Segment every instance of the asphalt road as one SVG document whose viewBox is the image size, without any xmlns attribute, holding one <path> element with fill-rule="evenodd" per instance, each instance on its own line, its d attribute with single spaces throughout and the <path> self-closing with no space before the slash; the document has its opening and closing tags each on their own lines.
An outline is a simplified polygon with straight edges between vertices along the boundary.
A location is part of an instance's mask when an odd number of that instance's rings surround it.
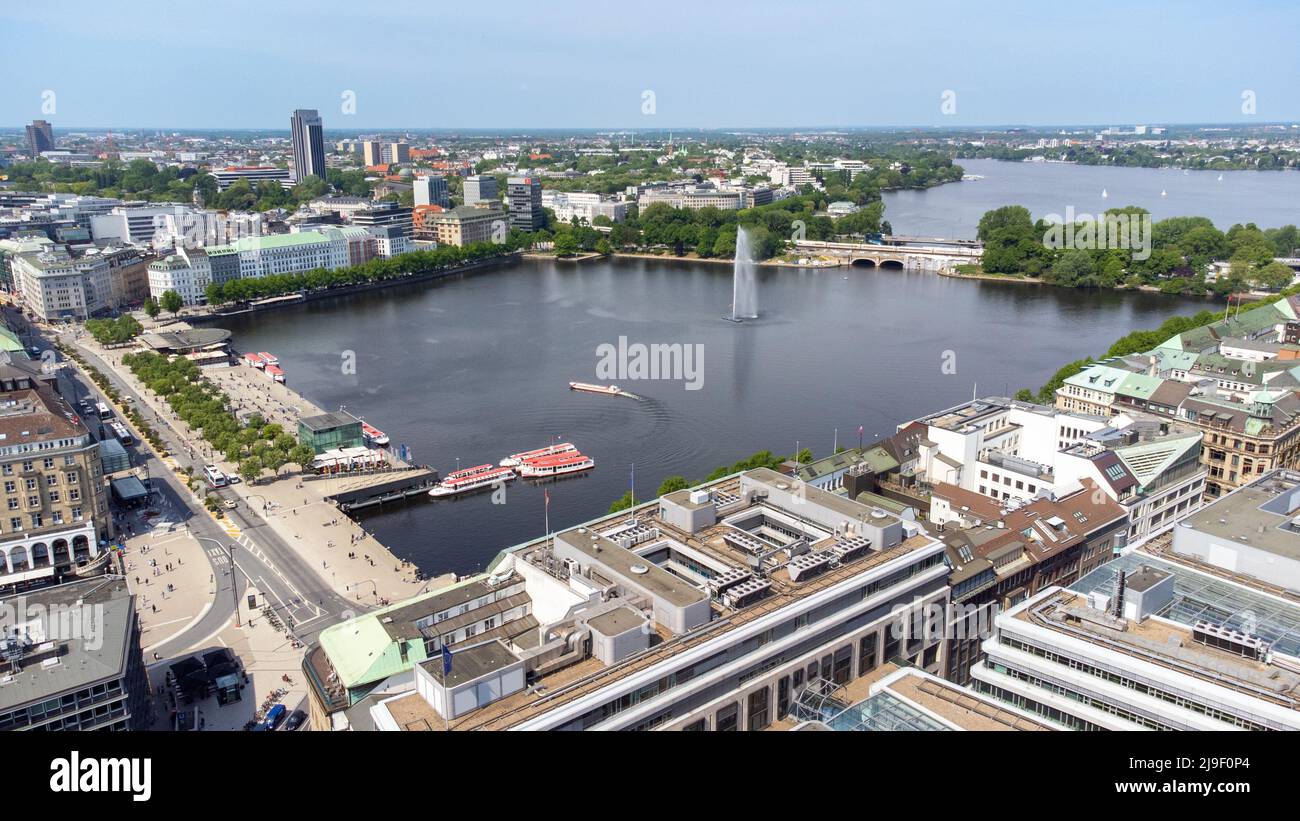
<svg viewBox="0 0 1300 821">
<path fill-rule="evenodd" d="M 310 643 L 322 629 L 368 608 L 341 596 L 255 513 L 243 506 L 225 513 L 244 531 L 238 543 L 193 500 L 179 475 L 158 460 L 146 444 L 136 443 L 128 447 L 133 466 L 145 466 L 153 490 L 172 518 L 202 545 L 218 587 L 211 607 L 183 632 L 153 649 L 163 658 L 173 657 L 214 636 L 233 615 L 235 598 L 231 585 L 237 584 L 238 595 L 243 595 L 250 582 L 271 602 L 281 622 L 303 643 Z M 130 397 L 162 438 L 167 449 L 180 464 L 202 469 L 202 462 L 189 459 L 187 448 L 167 420 L 159 419 L 134 391 L 116 377 L 99 357 L 77 344 L 70 333 L 62 336 L 63 343 L 76 345 L 83 358 L 106 375 L 122 397 Z M 58 374 L 64 395 L 74 403 L 84 398 L 102 402 L 102 397 L 70 362 Z M 28 343 L 46 347 L 39 328 L 27 329 Z M 98 419 L 85 420 L 98 436 Z M 231 544 L 237 572 L 230 574 Z M 220 495 L 236 498 L 228 489 Z"/>
</svg>

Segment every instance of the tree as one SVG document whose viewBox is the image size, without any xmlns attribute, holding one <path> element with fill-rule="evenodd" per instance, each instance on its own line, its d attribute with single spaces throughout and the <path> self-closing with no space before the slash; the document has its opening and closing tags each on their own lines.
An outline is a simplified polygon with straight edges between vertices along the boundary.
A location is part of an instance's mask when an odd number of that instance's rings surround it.
<svg viewBox="0 0 1300 821">
<path fill-rule="evenodd" d="M 662 496 L 680 490 L 688 488 L 689 484 L 685 478 L 679 475 L 674 475 L 664 479 L 658 490 L 657 495 Z"/>
<path fill-rule="evenodd" d="M 161 309 L 151 296 L 144 301 L 143 310 L 149 318 L 154 319 L 159 315 Z"/>
<path fill-rule="evenodd" d="M 250 457 L 239 463 L 238 472 L 241 478 L 246 482 L 253 483 L 261 474 L 264 468 L 260 460 L 255 457 Z"/>
<path fill-rule="evenodd" d="M 1258 270 L 1254 277 L 1256 282 L 1263 287 L 1279 290 L 1288 286 L 1295 276 L 1295 272 L 1285 264 L 1277 262 L 1271 262 Z"/>
<path fill-rule="evenodd" d="M 281 467 L 288 463 L 289 459 L 285 451 L 277 448 L 272 448 L 262 460 L 266 468 L 270 470 L 277 476 Z"/>
<path fill-rule="evenodd" d="M 288 454 L 289 460 L 300 467 L 303 472 L 310 470 L 314 463 L 316 455 L 314 449 L 310 446 L 303 444 L 299 444 L 291 449 Z"/>
<path fill-rule="evenodd" d="M 165 310 L 175 315 L 179 313 L 183 306 L 183 299 L 175 290 L 167 290 L 161 295 L 160 302 L 160 307 Z"/>
</svg>

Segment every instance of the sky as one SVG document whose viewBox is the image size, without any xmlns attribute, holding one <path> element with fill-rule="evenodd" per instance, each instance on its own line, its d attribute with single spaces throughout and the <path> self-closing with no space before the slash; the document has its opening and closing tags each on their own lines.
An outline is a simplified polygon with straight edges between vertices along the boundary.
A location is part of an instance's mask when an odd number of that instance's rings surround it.
<svg viewBox="0 0 1300 821">
<path fill-rule="evenodd" d="M 915 0 L 900 2 L 645 0 L 592 2 L 492 0 L 488 3 L 231 0 L 197 3 L 62 0 L 57 3 L 5 3 L 0 10 L 0 126 L 11 127 L 44 117 L 57 128 L 285 128 L 293 108 L 318 108 L 328 130 L 519 128 L 617 128 L 621 129 L 1039 125 L 1288 122 L 1300 120 L 1300 6 L 1295 0 L 1048 3 Z"/>
</svg>

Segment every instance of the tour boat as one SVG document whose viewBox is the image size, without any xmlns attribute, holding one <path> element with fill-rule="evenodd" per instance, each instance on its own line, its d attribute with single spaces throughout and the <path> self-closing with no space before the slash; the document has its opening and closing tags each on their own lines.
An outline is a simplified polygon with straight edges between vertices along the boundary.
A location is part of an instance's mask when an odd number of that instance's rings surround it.
<svg viewBox="0 0 1300 821">
<path fill-rule="evenodd" d="M 389 444 L 390 440 L 387 434 L 363 421 L 361 426 L 364 439 L 368 443 L 379 447 L 383 447 Z"/>
<path fill-rule="evenodd" d="M 569 443 L 559 443 L 540 449 L 512 454 L 499 462 L 500 466 L 509 467 L 515 467 L 524 462 L 555 455 L 562 454 L 577 453 L 576 447 Z"/>
<path fill-rule="evenodd" d="M 282 383 L 286 381 L 286 372 L 274 364 L 267 364 L 264 369 L 264 371 L 268 377 L 277 382 Z"/>
<path fill-rule="evenodd" d="M 451 474 L 436 485 L 429 491 L 429 495 L 436 498 L 452 496 L 491 486 L 499 482 L 510 481 L 518 477 L 512 468 L 504 467 L 495 467 L 487 466 L 487 470 L 467 475 L 458 476 Z"/>
<path fill-rule="evenodd" d="M 263 369 L 267 363 L 256 353 L 245 353 L 243 357 L 249 366 L 259 369 Z"/>
<path fill-rule="evenodd" d="M 594 468 L 594 462 L 590 457 L 577 453 L 571 453 L 542 458 L 524 463 L 519 468 L 520 475 L 524 477 L 537 478 L 560 476 Z"/>
<path fill-rule="evenodd" d="M 274 365 L 279 365 L 279 359 L 269 352 L 258 352 L 258 356 L 267 364 Z"/>
<path fill-rule="evenodd" d="M 470 477 L 498 469 L 490 464 L 484 464 L 476 466 L 457 470 L 449 473 L 444 479 L 460 479 Z"/>
<path fill-rule="evenodd" d="M 570 382 L 569 386 L 571 390 L 596 393 L 608 395 L 621 395 L 623 393 L 617 385 L 604 386 L 585 383 L 574 382 Z"/>
</svg>

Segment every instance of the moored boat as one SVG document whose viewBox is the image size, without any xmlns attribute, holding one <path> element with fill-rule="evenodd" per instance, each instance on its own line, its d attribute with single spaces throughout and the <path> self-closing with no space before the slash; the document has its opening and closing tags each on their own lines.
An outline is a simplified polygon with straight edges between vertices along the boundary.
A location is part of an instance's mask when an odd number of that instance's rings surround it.
<svg viewBox="0 0 1300 821">
<path fill-rule="evenodd" d="M 544 478 L 571 474 L 594 468 L 594 461 L 589 457 L 579 453 L 572 453 L 541 458 L 533 461 L 526 462 L 519 467 L 520 476 L 532 478 Z"/>
<path fill-rule="evenodd" d="M 512 454 L 499 462 L 500 466 L 514 467 L 528 461 L 549 456 L 578 452 L 575 446 L 570 443 L 558 443 L 544 448 Z"/>
<path fill-rule="evenodd" d="M 374 445 L 380 447 L 388 445 L 390 440 L 387 434 L 363 421 L 362 422 L 362 431 L 363 437 L 368 444 Z"/>
<path fill-rule="evenodd" d="M 517 474 L 511 468 L 486 466 L 487 470 L 465 475 L 451 474 L 436 485 L 429 491 L 429 495 L 436 498 L 452 496 L 477 490 L 517 478 Z"/>
</svg>

